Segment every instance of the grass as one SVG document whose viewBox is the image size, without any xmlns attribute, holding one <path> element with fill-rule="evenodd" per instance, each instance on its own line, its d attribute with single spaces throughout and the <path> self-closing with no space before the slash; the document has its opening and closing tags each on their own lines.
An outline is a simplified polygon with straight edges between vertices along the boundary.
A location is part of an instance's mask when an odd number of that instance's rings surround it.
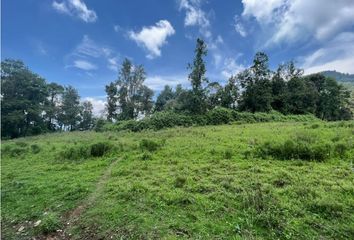
<svg viewBox="0 0 354 240">
<path fill-rule="evenodd" d="M 64 228 L 67 216 L 96 191 L 97 183 L 105 174 L 102 190 L 93 203 L 78 216 L 79 220 L 67 228 L 73 239 L 266 239 L 354 239 L 354 171 L 351 162 L 354 156 L 353 144 L 354 122 L 338 122 L 328 123 L 316 121 L 311 122 L 287 122 L 177 128 L 158 131 L 96 133 L 92 132 L 83 132 L 56 134 L 6 141 L 2 145 L 2 234 L 5 239 L 27 239 L 33 236 L 53 233 Z M 315 154 L 302 159 L 293 144 L 289 155 L 285 143 L 290 140 L 302 146 L 305 141 L 311 152 L 324 146 L 331 150 L 324 158 Z M 64 158 L 63 153 L 70 150 L 80 155 L 81 148 L 92 149 L 99 154 L 82 153 L 85 157 Z M 105 172 L 112 162 L 121 159 L 112 167 L 109 177 Z M 34 223 L 39 220 L 40 224 L 35 227 Z M 17 231 L 23 225 L 23 231 Z"/>
</svg>

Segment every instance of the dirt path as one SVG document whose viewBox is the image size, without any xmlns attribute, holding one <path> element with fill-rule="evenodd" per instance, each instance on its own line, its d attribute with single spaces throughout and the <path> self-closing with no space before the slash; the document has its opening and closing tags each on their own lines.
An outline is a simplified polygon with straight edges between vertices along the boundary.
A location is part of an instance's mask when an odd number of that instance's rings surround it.
<svg viewBox="0 0 354 240">
<path fill-rule="evenodd" d="M 87 208 L 95 203 L 98 197 L 102 194 L 104 190 L 104 186 L 106 185 L 107 181 L 111 175 L 111 171 L 116 165 L 119 161 L 119 159 L 111 163 L 108 168 L 104 171 L 103 175 L 101 176 L 99 180 L 96 184 L 95 189 L 86 199 L 82 201 L 80 205 L 70 212 L 69 212 L 67 216 L 65 216 L 65 224 L 63 228 L 59 231 L 53 234 L 47 236 L 43 239 L 49 240 L 52 240 L 71 239 L 69 232 L 68 232 L 71 227 L 79 220 L 82 214 Z"/>
</svg>

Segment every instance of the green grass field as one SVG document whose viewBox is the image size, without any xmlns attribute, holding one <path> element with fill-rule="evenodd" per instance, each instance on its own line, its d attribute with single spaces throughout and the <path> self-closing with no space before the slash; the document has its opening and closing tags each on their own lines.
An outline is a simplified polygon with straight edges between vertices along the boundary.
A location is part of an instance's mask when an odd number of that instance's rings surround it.
<svg viewBox="0 0 354 240">
<path fill-rule="evenodd" d="M 135 133 L 125 132 L 79 132 L 51 134 L 2 142 L 2 174 L 1 178 L 2 216 L 2 239 L 29 239 L 33 237 L 57 239 L 348 239 L 354 239 L 354 151 L 354 122 L 319 122 L 297 122 L 266 123 L 180 128 Z"/>
</svg>

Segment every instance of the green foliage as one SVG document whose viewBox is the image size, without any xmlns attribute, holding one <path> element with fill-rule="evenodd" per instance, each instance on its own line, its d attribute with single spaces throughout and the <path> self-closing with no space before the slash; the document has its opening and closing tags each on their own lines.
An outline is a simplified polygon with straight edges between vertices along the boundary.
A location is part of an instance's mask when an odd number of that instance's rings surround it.
<svg viewBox="0 0 354 240">
<path fill-rule="evenodd" d="M 110 143 L 106 142 L 100 142 L 98 143 L 92 144 L 90 148 L 90 155 L 94 157 L 101 157 L 103 156 L 112 149 L 112 147 Z"/>
<path fill-rule="evenodd" d="M 124 59 L 120 70 L 118 75 L 118 79 L 106 86 L 107 100 L 107 107 L 108 113 L 107 120 L 112 121 L 113 119 L 124 120 L 136 119 L 139 113 L 147 115 L 151 112 L 153 105 L 152 96 L 153 98 L 153 91 L 143 84 L 146 78 L 146 74 L 143 65 L 134 66 L 132 62 L 128 59 Z"/>
<path fill-rule="evenodd" d="M 70 160 L 79 160 L 87 158 L 91 157 L 90 156 L 90 149 L 88 146 L 84 145 L 76 145 L 78 146 L 73 146 L 66 148 L 61 152 L 59 156 L 65 159 Z"/>
<path fill-rule="evenodd" d="M 155 141 L 147 139 L 142 139 L 139 144 L 140 149 L 142 150 L 146 150 L 150 152 L 153 152 L 157 150 L 161 147 L 161 144 Z"/>
<path fill-rule="evenodd" d="M 59 229 L 60 229 L 61 225 L 62 225 L 58 216 L 54 213 L 51 213 L 51 212 L 44 215 L 39 226 L 38 225 L 40 233 L 45 234 L 53 233 L 54 232 Z"/>
<path fill-rule="evenodd" d="M 234 120 L 233 117 L 232 110 L 231 110 L 224 108 L 215 108 L 207 113 L 208 124 L 215 125 L 226 124 L 231 122 Z"/>
<path fill-rule="evenodd" d="M 40 146 L 36 144 L 32 144 L 31 147 L 31 149 L 32 153 L 36 154 L 40 152 L 41 150 Z"/>
<path fill-rule="evenodd" d="M 322 141 L 318 138 L 314 136 L 305 133 L 301 133 L 281 143 L 275 142 L 266 142 L 256 147 L 255 151 L 257 156 L 264 158 L 268 157 L 272 157 L 276 159 L 281 159 L 286 160 L 297 159 L 311 161 L 317 161 L 321 162 L 329 159 L 332 155 L 336 154 L 341 157 L 345 156 L 346 152 L 348 148 L 346 144 L 340 143 L 336 144 L 335 147 L 329 142 Z"/>
</svg>

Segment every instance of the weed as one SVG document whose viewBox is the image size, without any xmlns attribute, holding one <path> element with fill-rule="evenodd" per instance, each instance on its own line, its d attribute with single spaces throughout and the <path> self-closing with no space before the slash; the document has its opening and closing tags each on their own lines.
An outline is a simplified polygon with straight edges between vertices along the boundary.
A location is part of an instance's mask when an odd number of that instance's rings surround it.
<svg viewBox="0 0 354 240">
<path fill-rule="evenodd" d="M 46 234 L 48 234 L 54 232 L 58 229 L 59 229 L 61 225 L 60 221 L 58 217 L 55 213 L 47 213 L 43 218 L 41 221 L 40 225 L 38 226 L 41 233 Z"/>
</svg>

